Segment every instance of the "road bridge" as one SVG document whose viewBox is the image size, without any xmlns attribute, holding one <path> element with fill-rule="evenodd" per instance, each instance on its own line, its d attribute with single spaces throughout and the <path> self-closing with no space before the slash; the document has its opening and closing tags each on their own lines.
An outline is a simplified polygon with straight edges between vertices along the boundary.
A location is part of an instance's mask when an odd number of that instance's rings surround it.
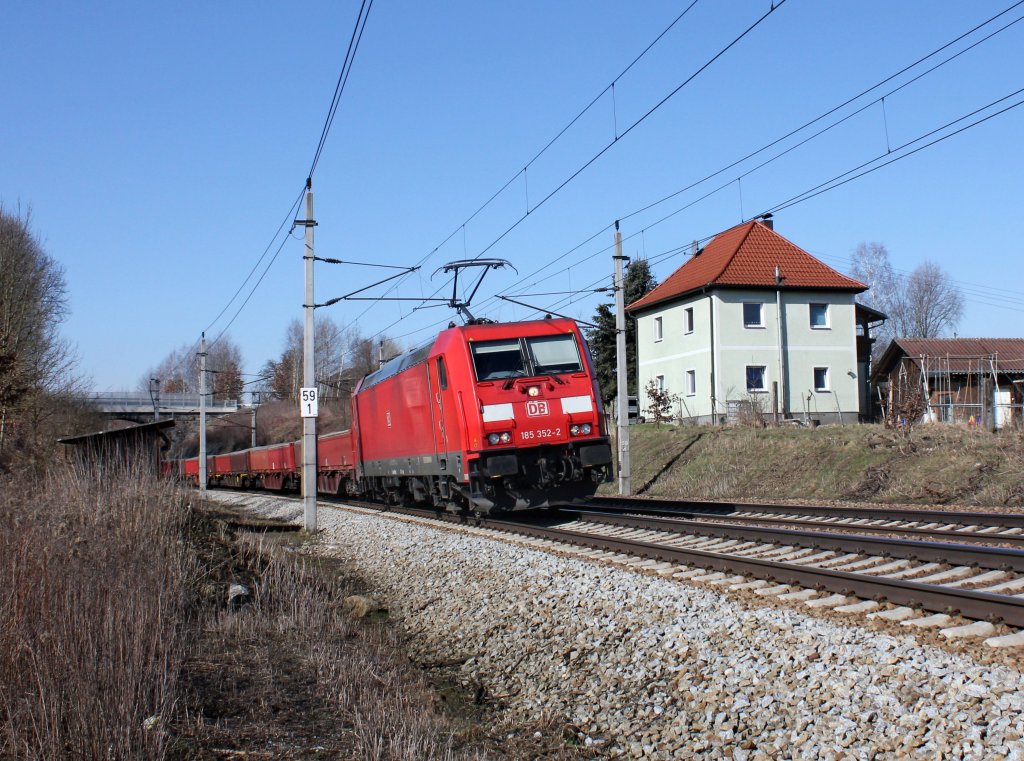
<svg viewBox="0 0 1024 761">
<path fill-rule="evenodd" d="M 150 419 L 158 411 L 160 416 L 199 416 L 200 394 L 161 393 L 157 397 L 147 392 L 94 392 L 86 395 L 86 402 L 110 417 L 133 420 Z M 223 415 L 238 411 L 239 405 L 237 400 L 216 399 L 207 394 L 206 413 L 210 415 Z"/>
</svg>

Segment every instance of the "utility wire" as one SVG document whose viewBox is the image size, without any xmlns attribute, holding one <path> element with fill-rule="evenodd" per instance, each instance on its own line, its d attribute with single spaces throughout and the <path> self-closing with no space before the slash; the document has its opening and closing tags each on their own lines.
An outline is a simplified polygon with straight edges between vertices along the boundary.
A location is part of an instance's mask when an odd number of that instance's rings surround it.
<svg viewBox="0 0 1024 761">
<path fill-rule="evenodd" d="M 512 176 L 489 198 L 425 256 L 419 263 L 422 264 L 441 248 L 485 209 L 536 162 L 560 139 L 610 91 L 618 81 L 630 71 L 670 30 L 676 26 L 700 0 L 693 0 L 674 20 L 603 89 L 538 151 L 523 167 Z"/>
<path fill-rule="evenodd" d="M 322 129 L 320 138 L 307 177 L 311 180 L 314 174 L 327 140 L 328 135 L 333 124 L 342 94 L 347 83 L 350 71 L 371 9 L 373 4 L 373 0 L 363 0 L 356 20 L 328 112 Z"/>
<path fill-rule="evenodd" d="M 350 73 L 354 59 L 374 0 L 363 0 L 353 30 L 328 111 L 307 177 L 311 180 L 320 159 Z M 217 323 L 239 296 L 269 252 L 289 220 L 293 221 L 306 189 L 305 184 L 272 238 L 239 287 L 218 314 L 202 332 L 208 332 Z M 278 257 L 287 239 L 287 234 L 266 267 L 228 323 L 208 346 L 207 351 L 221 339 L 248 303 Z M 176 373 L 188 358 L 193 355 L 200 342 L 196 341 L 192 348 L 172 370 Z M 294 227 L 294 223 L 289 230 L 289 234 Z"/>
<path fill-rule="evenodd" d="M 708 68 L 783 5 L 787 0 L 781 0 L 772 4 L 771 8 L 707 61 L 645 113 L 582 165 L 546 196 L 531 208 L 518 220 L 478 253 L 475 258 L 480 258 L 517 227 L 532 213 L 542 206 L 571 182 L 622 139 L 650 117 L 687 85 Z"/>
<path fill-rule="evenodd" d="M 585 162 L 516 221 L 476 255 L 473 259 L 480 259 L 492 248 L 514 230 L 535 211 L 546 203 L 581 174 L 623 138 L 645 121 L 685 87 L 763 22 L 787 1 L 780 0 L 731 41 L 717 52 L 645 113 L 631 124 Z M 464 226 L 460 225 L 440 244 L 436 247 L 419 262 L 420 265 L 431 256 Z M 652 43 L 625 69 L 623 73 L 629 70 L 668 31 L 667 29 Z M 431 295 L 431 299 L 448 286 L 447 282 L 439 286 Z M 692 3 L 670 26 L 674 25 L 696 3 Z M 596 97 L 573 121 L 578 118 L 597 101 Z M 516 178 L 514 177 L 504 186 L 506 187 Z M 392 323 L 384 331 L 398 323 Z M 538 155 L 547 150 L 549 144 Z M 598 97 L 607 92 L 608 87 Z M 492 202 L 496 195 L 486 203 Z M 566 127 L 559 135 L 564 134 Z M 381 335 L 381 331 L 374 335 Z"/>
<path fill-rule="evenodd" d="M 815 197 L 905 158 L 996 117 L 1024 104 L 1023 98 L 995 112 L 989 114 L 899 156 L 892 156 L 888 152 L 856 167 L 768 209 L 752 218 L 757 218 L 765 214 L 791 207 Z M 893 153 L 901 151 L 943 130 L 972 117 L 1024 92 L 1024 87 L 1011 93 L 902 145 L 893 149 Z M 685 250 L 692 244 L 687 244 L 673 248 L 647 260 L 653 264 L 657 264 Z M 606 280 L 605 276 L 574 293 L 581 295 Z M 697 240 L 698 244 L 705 243 L 725 231 L 721 230 Z M 611 248 L 610 246 L 577 262 L 572 266 L 576 266 Z M 562 299 L 551 305 L 550 309 L 560 309 L 568 300 Z M 870 168 L 863 169 L 884 158 L 889 159 Z M 632 238 L 641 233 L 633 233 Z"/>
<path fill-rule="evenodd" d="M 213 326 L 217 323 L 235 300 L 256 271 L 268 253 L 286 225 L 294 220 L 294 215 L 301 201 L 305 189 L 302 190 L 277 229 L 274 235 L 239 287 L 224 307 L 212 321 L 206 327 L 203 332 L 209 332 Z"/>
<path fill-rule="evenodd" d="M 1019 1 L 892 74 L 796 128 L 741 158 L 702 178 L 654 202 L 620 217 L 620 221 L 632 218 L 690 190 L 786 140 L 831 115 L 945 50 L 1024 3 L 1024 0 Z M 1024 19 L 1022 15 L 886 93 L 882 98 L 890 96 L 917 81 Z M 760 169 L 865 110 L 878 102 L 878 98 L 740 175 L 744 177 Z M 645 227 L 640 234 L 699 202 L 732 185 L 735 180 L 730 179 L 722 185 Z M 547 263 L 539 269 L 520 278 L 519 283 L 542 272 L 609 229 L 610 225 L 606 225 L 587 240 Z M 609 248 L 605 248 L 591 256 L 605 252 Z"/>
<path fill-rule="evenodd" d="M 689 185 L 657 201 L 620 218 L 624 219 L 632 217 L 650 209 L 659 204 L 671 199 L 692 188 L 740 164 L 758 154 L 769 149 L 833 114 L 867 94 L 890 82 L 924 62 L 952 46 L 968 37 L 975 32 L 979 30 L 1023 4 L 1024 0 L 1019 0 L 1008 7 L 953 39 L 904 67 L 898 71 L 867 88 L 836 106 L 828 110 L 793 130 L 763 146 L 757 150 L 696 182 Z M 985 37 L 975 42 L 920 74 L 888 92 L 884 97 L 890 96 L 914 82 L 929 74 L 993 37 L 999 33 L 1019 22 L 1024 16 L 1011 21 L 999 29 L 991 33 Z M 607 230 L 609 226 L 606 226 L 582 243 L 548 263 L 539 270 L 523 277 L 519 280 L 520 287 L 532 287 L 533 283 L 527 286 L 520 285 L 526 278 L 531 277 L 548 268 L 556 262 L 564 258 L 588 243 L 595 238 Z M 879 98 L 874 101 L 839 121 L 817 132 L 812 138 L 825 132 L 867 108 L 882 99 Z M 807 140 L 805 140 L 800 143 L 792 147 L 745 173 L 744 176 L 755 170 L 760 168 L 784 155 L 800 145 L 806 144 Z M 678 213 L 683 209 L 688 208 L 694 204 L 690 203 L 683 207 L 662 218 L 653 224 L 643 228 L 646 230 Z M 727 183 L 719 187 L 697 200 L 701 200 L 731 185 L 735 181 L 730 179 Z M 569 266 L 575 266 L 608 250 L 611 247 L 606 247 L 600 251 L 585 258 Z M 421 328 L 402 337 L 421 332 L 428 328 Z M 485 249 L 477 256 L 481 256 L 495 243 L 493 243 Z M 672 249 L 672 254 L 684 249 L 686 247 L 681 247 L 676 249 Z M 800 202 L 790 198 L 789 205 Z M 397 322 L 385 328 L 383 332 L 394 326 Z M 600 280 L 596 281 L 595 285 L 603 281 L 604 277 Z M 498 238 L 499 241 L 508 231 Z M 432 327 L 437 324 L 442 323 L 437 323 L 427 327 Z M 506 293 L 510 292 L 506 289 Z"/>
<path fill-rule="evenodd" d="M 644 212 L 693 188 L 787 139 L 879 87 L 937 54 L 1020 5 L 1024 4 L 1024 0 L 1020 1 L 992 17 L 894 74 L 795 129 L 742 158 L 669 195 L 618 218 L 624 220 Z M 773 162 L 831 129 L 936 70 L 1024 19 L 1022 15 L 938 63 L 871 102 L 743 173 L 739 177 L 745 177 Z M 711 196 L 731 186 L 735 180 L 730 179 L 709 192 L 664 216 L 640 230 L 641 234 Z M 544 271 L 611 227 L 606 226 L 585 241 L 552 260 L 539 269 L 520 278 L 519 283 Z M 609 250 L 609 246 L 570 266 L 574 266 Z M 537 283 L 530 283 L 527 287 L 531 287 Z"/>
<path fill-rule="evenodd" d="M 620 222 L 629 219 L 659 205 L 718 176 L 786 140 L 859 99 L 938 54 L 1022 4 L 1024 0 L 1020 1 L 941 46 L 907 66 L 782 136 L 775 139 L 747 155 L 660 199 L 619 217 Z M 889 97 L 1023 20 L 1023 15 L 1008 23 L 872 101 L 741 174 L 740 177 L 745 177 L 775 161 L 876 104 L 885 97 Z M 640 230 L 640 234 L 684 211 L 699 202 L 731 186 L 735 180 L 730 179 L 709 192 L 664 216 Z M 549 261 L 542 267 L 520 278 L 519 283 L 527 278 L 536 276 L 609 229 L 608 224 L 582 243 Z M 592 254 L 591 258 L 609 250 L 610 246 Z"/>
<path fill-rule="evenodd" d="M 623 77 L 670 31 L 686 16 L 699 0 L 693 1 L 650 43 L 603 89 L 585 106 L 530 159 L 526 163 L 523 168 L 514 174 L 470 215 L 430 251 L 417 261 L 417 266 L 423 265 L 461 231 L 464 233 L 466 226 L 490 205 L 536 162 L 610 91 L 614 91 L 615 84 Z M 385 291 L 385 295 L 392 293 L 407 282 L 407 277 L 401 279 Z M 358 323 L 376 304 L 370 304 L 352 321 Z M 448 286 L 447 280 L 427 298 L 432 298 Z"/>
</svg>

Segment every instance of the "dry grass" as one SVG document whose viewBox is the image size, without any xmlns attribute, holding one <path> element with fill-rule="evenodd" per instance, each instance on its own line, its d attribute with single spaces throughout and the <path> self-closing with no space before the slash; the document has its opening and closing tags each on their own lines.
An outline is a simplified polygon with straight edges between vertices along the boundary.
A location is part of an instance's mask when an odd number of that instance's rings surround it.
<svg viewBox="0 0 1024 761">
<path fill-rule="evenodd" d="M 447 759 L 484 758 L 457 737 L 456 726 L 437 710 L 435 695 L 419 670 L 400 655 L 403 647 L 388 624 L 353 620 L 346 612 L 342 600 L 358 588 L 358 582 L 336 568 L 316 564 L 274 544 L 245 536 L 221 545 L 233 555 L 216 589 L 223 590 L 230 579 L 246 583 L 253 592 L 251 600 L 242 610 L 211 609 L 185 668 L 189 689 L 188 710 L 180 714 L 174 758 L 220 758 L 225 751 L 257 758 Z"/>
<path fill-rule="evenodd" d="M 176 692 L 176 656 L 182 649 L 181 626 L 191 568 L 186 550 L 179 540 L 188 515 L 181 493 L 135 474 L 109 472 L 90 476 L 64 469 L 41 481 L 5 480 L 0 498 L 0 663 L 0 757 L 26 759 L 115 759 L 162 758 L 168 740 L 164 722 L 173 708 Z"/>
<path fill-rule="evenodd" d="M 85 474 L 62 469 L 41 482 L 4 481 L 0 499 L 0 759 L 218 759 L 234 757 L 289 759 L 484 759 L 472 726 L 445 716 L 421 670 L 407 661 L 390 625 L 350 619 L 341 602 L 359 583 L 345 575 L 253 540 L 239 544 L 204 513 L 190 506 L 191 495 L 136 473 Z M 242 580 L 253 590 L 251 602 L 241 610 L 226 610 L 227 584 Z"/>
<path fill-rule="evenodd" d="M 942 504 L 967 506 L 1018 507 L 1024 502 L 1024 435 L 1017 430 L 994 434 L 974 428 L 943 425 L 919 425 L 909 439 L 879 426 L 865 425 L 811 429 L 785 429 L 635 426 L 630 428 L 634 489 L 649 484 L 645 494 L 657 497 L 752 500 L 850 500 L 890 503 Z M 602 487 L 602 493 L 611 493 L 615 485 Z"/>
</svg>

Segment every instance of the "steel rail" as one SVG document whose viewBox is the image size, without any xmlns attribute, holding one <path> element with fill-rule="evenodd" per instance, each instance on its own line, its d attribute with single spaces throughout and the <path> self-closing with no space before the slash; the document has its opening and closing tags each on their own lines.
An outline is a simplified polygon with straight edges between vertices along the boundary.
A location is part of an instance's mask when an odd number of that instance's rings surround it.
<svg viewBox="0 0 1024 761">
<path fill-rule="evenodd" d="M 728 554 L 723 552 L 681 548 L 668 545 L 528 524 L 513 520 L 488 518 L 478 523 L 508 533 L 604 551 L 748 576 L 773 582 L 893 604 L 917 607 L 933 612 L 953 614 L 976 620 L 1001 621 L 1011 626 L 1024 628 L 1024 596 L 1005 595 L 946 586 Z M 429 509 L 359 503 L 364 508 L 463 525 L 468 522 L 468 518 Z M 847 552 L 857 551 L 849 544 L 850 538 L 866 540 L 872 543 L 899 544 L 899 540 L 883 540 L 845 535 L 829 536 L 816 532 L 791 532 L 775 529 L 760 529 L 778 535 L 805 534 L 818 541 L 828 539 Z M 1011 549 L 963 547 L 961 551 L 988 557 L 1004 556 L 1018 560 L 1024 553 Z M 964 555 L 949 556 L 950 545 L 904 541 L 905 545 L 921 545 L 922 552 L 945 551 L 942 562 L 955 563 Z M 623 525 L 610 518 L 601 522 Z M 700 529 L 712 529 L 708 524 L 702 524 Z M 748 527 L 733 527 L 747 531 Z"/>
<path fill-rule="evenodd" d="M 982 525 L 1024 529 L 1024 512 L 1010 513 L 981 512 L 875 507 L 827 506 L 799 504 L 748 503 L 689 500 L 659 500 L 622 497 L 593 497 L 589 502 L 588 507 L 629 509 L 652 514 L 684 513 L 688 514 L 723 515 L 733 512 L 746 511 L 773 514 L 800 514 L 827 517 L 837 517 L 874 520 L 903 520 L 917 522 L 936 522 L 944 524 Z"/>
<path fill-rule="evenodd" d="M 769 524 L 786 525 L 839 532 L 844 531 L 864 532 L 876 534 L 905 535 L 989 545 L 1000 543 L 1008 545 L 1024 547 L 1024 534 L 982 533 L 965 529 L 932 529 L 901 526 L 889 526 L 865 524 L 849 524 L 790 518 L 779 518 L 768 515 L 764 516 L 740 515 L 710 515 L 692 519 L 707 522 L 723 521 L 746 524 Z"/>
<path fill-rule="evenodd" d="M 961 615 L 972 619 L 1004 622 L 1010 626 L 1024 627 L 1024 598 L 952 587 L 761 559 L 703 550 L 682 548 L 654 543 L 533 525 L 512 520 L 488 518 L 481 525 L 509 533 L 605 551 L 749 576 L 755 578 L 866 599 L 922 608 L 929 611 Z M 431 510 L 392 506 L 388 512 L 440 520 L 453 523 L 466 523 L 465 519 Z M 1013 550 L 1001 550 L 1019 556 L 1024 554 Z M 950 545 L 939 545 L 936 549 L 949 550 Z M 849 537 L 834 537 L 841 544 Z M 943 562 L 956 562 L 947 555 Z M 961 548 L 976 553 L 979 548 Z M 822 538 L 817 532 L 803 532 Z M 843 549 L 853 551 L 847 543 Z"/>
<path fill-rule="evenodd" d="M 669 546 L 502 521 L 487 521 L 488 526 L 498 526 L 507 531 L 551 540 L 676 563 L 696 565 L 716 570 L 747 575 L 758 578 L 872 600 L 883 600 L 901 605 L 918 606 L 934 612 L 959 613 L 965 617 L 982 620 L 1000 620 L 1012 626 L 1024 627 L 1024 599 L 1016 597 L 903 580 L 879 577 L 780 562 L 732 556 L 723 553 L 677 548 Z"/>
<path fill-rule="evenodd" d="M 966 546 L 942 542 L 873 537 L 854 534 L 832 534 L 820 531 L 807 531 L 648 517 L 592 515 L 563 510 L 561 514 L 567 517 L 574 515 L 587 522 L 641 529 L 692 534 L 722 538 L 747 540 L 813 548 L 963 565 L 973 565 L 988 569 L 1012 570 L 1024 573 L 1024 551 L 1015 548 Z"/>
</svg>

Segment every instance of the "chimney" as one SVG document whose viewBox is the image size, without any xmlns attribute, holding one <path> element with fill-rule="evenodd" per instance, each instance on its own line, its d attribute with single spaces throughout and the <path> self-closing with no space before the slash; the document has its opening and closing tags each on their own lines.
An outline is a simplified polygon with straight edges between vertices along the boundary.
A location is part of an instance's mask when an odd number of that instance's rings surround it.
<svg viewBox="0 0 1024 761">
<path fill-rule="evenodd" d="M 762 224 L 771 230 L 774 230 L 773 215 L 770 213 L 766 213 L 759 218 Z"/>
</svg>

